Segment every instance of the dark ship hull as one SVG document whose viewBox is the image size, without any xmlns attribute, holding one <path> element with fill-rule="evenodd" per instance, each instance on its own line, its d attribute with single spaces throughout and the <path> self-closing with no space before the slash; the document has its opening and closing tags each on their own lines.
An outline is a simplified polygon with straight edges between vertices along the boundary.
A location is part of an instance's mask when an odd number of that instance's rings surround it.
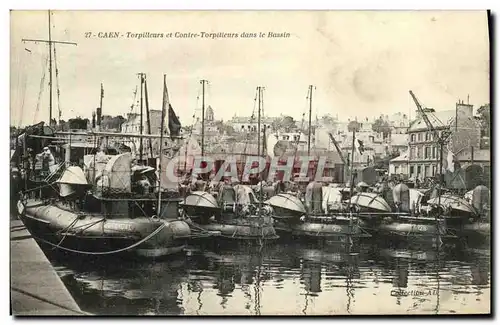
<svg viewBox="0 0 500 325">
<path fill-rule="evenodd" d="M 18 203 L 19 216 L 35 238 L 43 243 L 70 253 L 89 255 L 137 255 L 145 257 L 158 257 L 178 253 L 184 250 L 186 240 L 190 235 L 190 228 L 184 221 L 142 217 L 134 218 L 106 218 L 103 214 L 77 212 L 58 203 L 50 203 L 46 201 L 34 199 L 28 199 L 27 201 Z"/>
</svg>

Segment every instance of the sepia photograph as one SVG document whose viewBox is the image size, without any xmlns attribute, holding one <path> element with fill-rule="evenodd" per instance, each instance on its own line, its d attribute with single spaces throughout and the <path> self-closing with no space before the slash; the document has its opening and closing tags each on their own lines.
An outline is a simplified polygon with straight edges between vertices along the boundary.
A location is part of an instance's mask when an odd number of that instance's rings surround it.
<svg viewBox="0 0 500 325">
<path fill-rule="evenodd" d="M 490 61 L 493 15 L 487 10 L 414 10 L 410 11 L 330 10 L 10 10 L 9 88 L 10 132 L 10 315 L 15 316 L 304 316 L 395 315 L 491 315 L 491 168 Z"/>
</svg>

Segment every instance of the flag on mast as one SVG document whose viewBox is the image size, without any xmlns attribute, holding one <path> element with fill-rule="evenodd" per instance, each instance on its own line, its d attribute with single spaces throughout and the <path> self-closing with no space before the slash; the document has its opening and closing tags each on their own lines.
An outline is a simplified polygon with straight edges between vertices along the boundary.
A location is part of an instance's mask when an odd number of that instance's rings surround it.
<svg viewBox="0 0 500 325">
<path fill-rule="evenodd" d="M 170 179 L 167 169 L 168 163 L 164 163 L 170 160 L 166 158 L 163 149 L 163 140 L 164 128 L 166 113 L 168 108 L 169 117 L 168 124 L 169 129 L 171 138 L 179 135 L 180 130 L 181 126 L 179 121 L 173 110 L 169 100 L 167 87 L 166 84 L 166 79 L 164 74 L 164 87 L 162 109 L 161 126 L 160 149 L 160 159 L 159 164 L 160 178 L 160 190 L 172 190 L 177 188 L 178 184 L 178 178 L 174 174 L 174 179 Z M 174 115 L 175 119 L 170 116 Z"/>
<path fill-rule="evenodd" d="M 168 109 L 168 125 L 170 136 L 172 140 L 180 135 L 181 124 L 169 100 L 168 91 L 166 84 L 166 82 L 164 79 L 164 91 L 163 102 L 162 113 L 164 117 L 167 109 Z"/>
<path fill-rule="evenodd" d="M 361 156 L 365 150 L 364 147 L 363 141 L 358 139 L 359 138 L 355 138 L 354 144 L 356 149 Z"/>
</svg>

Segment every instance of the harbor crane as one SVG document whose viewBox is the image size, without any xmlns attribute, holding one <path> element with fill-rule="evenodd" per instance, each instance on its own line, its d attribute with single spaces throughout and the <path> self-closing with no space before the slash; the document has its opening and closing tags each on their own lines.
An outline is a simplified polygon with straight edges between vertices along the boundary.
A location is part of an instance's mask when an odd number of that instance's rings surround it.
<svg viewBox="0 0 500 325">
<path fill-rule="evenodd" d="M 348 164 L 345 158 L 344 157 L 342 152 L 338 143 L 333 136 L 332 133 L 328 133 L 329 136 L 336 149 L 338 153 L 340 158 L 345 166 L 348 166 Z"/>
<path fill-rule="evenodd" d="M 433 133 L 433 136 L 439 146 L 438 168 L 439 182 L 440 185 L 444 183 L 442 169 L 443 149 L 445 144 L 447 144 L 451 135 L 451 131 L 448 129 L 443 130 L 440 135 L 436 129 L 431 122 L 426 112 L 426 109 L 424 108 L 414 94 L 411 89 L 409 92 L 422 118 L 426 124 L 429 131 Z"/>
</svg>

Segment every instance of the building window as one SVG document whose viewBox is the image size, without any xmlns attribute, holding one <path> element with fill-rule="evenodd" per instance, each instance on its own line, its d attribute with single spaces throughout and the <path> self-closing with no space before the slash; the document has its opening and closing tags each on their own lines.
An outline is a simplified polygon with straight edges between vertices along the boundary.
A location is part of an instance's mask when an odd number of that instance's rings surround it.
<svg viewBox="0 0 500 325">
<path fill-rule="evenodd" d="M 417 167 L 417 175 L 420 176 L 421 172 L 421 167 L 419 164 Z"/>
<path fill-rule="evenodd" d="M 411 142 L 415 142 L 416 136 L 415 134 L 411 134 Z"/>
<path fill-rule="evenodd" d="M 436 159 L 434 158 L 436 158 L 436 148 L 434 145 L 432 148 L 432 158 Z"/>
<path fill-rule="evenodd" d="M 430 166 L 426 165 L 425 168 L 425 172 L 424 176 L 426 177 L 431 176 L 430 173 Z"/>
<path fill-rule="evenodd" d="M 431 158 L 431 148 L 429 147 L 425 147 L 425 149 L 424 158 L 427 159 Z"/>
<path fill-rule="evenodd" d="M 414 173 L 414 166 L 410 166 L 410 175 L 413 175 Z"/>
<path fill-rule="evenodd" d="M 418 147 L 416 149 L 416 158 L 421 158 L 421 149 L 422 148 Z"/>
<path fill-rule="evenodd" d="M 416 158 L 415 155 L 415 147 L 411 147 L 410 150 L 410 159 L 412 159 Z"/>
<path fill-rule="evenodd" d="M 436 166 L 434 165 L 432 165 L 432 176 L 435 176 L 436 174 Z"/>
<path fill-rule="evenodd" d="M 419 142 L 422 141 L 422 133 L 418 133 L 418 136 L 417 137 Z"/>
</svg>

